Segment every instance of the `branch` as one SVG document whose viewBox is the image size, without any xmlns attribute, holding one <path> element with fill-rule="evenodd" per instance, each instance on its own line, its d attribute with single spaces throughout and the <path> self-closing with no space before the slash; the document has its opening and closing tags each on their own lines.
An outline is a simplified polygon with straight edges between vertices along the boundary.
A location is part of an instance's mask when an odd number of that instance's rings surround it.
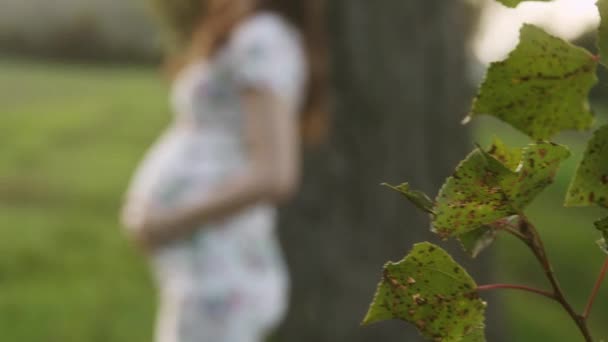
<svg viewBox="0 0 608 342">
<path fill-rule="evenodd" d="M 603 266 L 599 276 L 596 282 L 592 292 L 587 303 L 585 310 L 583 314 L 584 319 L 588 318 L 591 312 L 593 305 L 602 285 L 603 281 L 605 278 L 608 272 L 608 258 L 607 258 Z"/>
<path fill-rule="evenodd" d="M 525 286 L 505 284 L 491 284 L 489 285 L 480 286 L 476 289 L 479 291 L 487 291 L 497 289 L 506 289 L 519 290 L 541 295 L 550 299 L 557 300 L 554 294 L 550 292 Z"/>
<path fill-rule="evenodd" d="M 521 219 L 520 225 L 516 232 L 511 233 L 527 245 L 541 265 L 547 278 L 553 289 L 553 297 L 562 307 L 572 319 L 583 336 L 586 342 L 592 342 L 593 340 L 587 325 L 586 318 L 575 311 L 563 292 L 555 275 L 551 264 L 548 257 L 542 240 L 538 232 L 532 223 L 531 223 L 523 213 L 519 215 Z"/>
</svg>

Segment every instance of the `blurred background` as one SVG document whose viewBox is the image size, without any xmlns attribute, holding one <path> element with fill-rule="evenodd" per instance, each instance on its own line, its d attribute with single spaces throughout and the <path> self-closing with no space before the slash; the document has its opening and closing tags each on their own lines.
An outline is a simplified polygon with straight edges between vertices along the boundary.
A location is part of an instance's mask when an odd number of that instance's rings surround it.
<svg viewBox="0 0 608 342">
<path fill-rule="evenodd" d="M 140 0 L 2 0 L 0 7 L 0 340 L 24 342 L 143 342 L 151 340 L 156 295 L 144 259 L 127 243 L 116 222 L 122 196 L 136 163 L 171 118 L 166 96 L 168 86 L 161 76 L 162 42 L 147 2 Z M 425 218 L 412 210 L 403 200 L 376 185 L 383 181 L 398 182 L 409 180 L 416 187 L 433 193 L 475 143 L 487 144 L 494 135 L 515 145 L 527 144 L 528 138 L 492 118 L 478 119 L 472 127 L 459 126 L 489 62 L 500 60 L 515 46 L 521 22 L 535 23 L 560 36 L 594 50 L 594 30 L 599 20 L 593 0 L 557 0 L 551 3 L 526 3 L 512 11 L 492 1 L 394 0 L 329 0 L 327 17 L 332 53 L 333 130 L 326 144 L 306 153 L 306 174 L 301 195 L 281 213 L 281 233 L 294 281 L 292 310 L 275 341 L 335 341 L 419 340 L 408 325 L 387 323 L 368 328 L 358 327 L 386 260 L 402 258 L 414 242 L 429 239 Z M 591 223 L 601 215 L 598 209 L 560 209 L 566 188 L 590 134 L 566 133 L 556 139 L 571 146 L 575 154 L 562 168 L 555 182 L 528 211 L 541 230 L 565 290 L 578 308 L 583 306 L 604 257 L 593 243 L 598 238 Z M 522 293 L 504 293 L 490 302 L 489 341 L 577 341 L 579 337 L 571 321 L 551 302 Z M 471 271 L 483 279 L 546 286 L 529 252 L 507 236 L 498 241 L 496 252 L 484 254 Z M 598 336 L 607 337 L 608 291 L 603 292 L 590 322 Z M 592 103 L 600 123 L 607 121 L 608 103 L 605 73 L 593 92 Z"/>
</svg>

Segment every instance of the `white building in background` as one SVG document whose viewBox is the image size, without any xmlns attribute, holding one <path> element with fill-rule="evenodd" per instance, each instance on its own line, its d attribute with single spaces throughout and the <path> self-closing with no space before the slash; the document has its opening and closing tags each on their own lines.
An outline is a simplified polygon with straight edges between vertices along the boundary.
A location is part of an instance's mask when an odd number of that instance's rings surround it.
<svg viewBox="0 0 608 342">
<path fill-rule="evenodd" d="M 124 49 L 144 54 L 156 55 L 159 45 L 158 35 L 147 11 L 148 0 L 1 0 L 0 9 L 0 51 L 7 46 L 23 45 L 34 50 L 79 44 L 90 44 L 89 48 L 98 49 L 102 47 L 116 52 Z"/>
</svg>

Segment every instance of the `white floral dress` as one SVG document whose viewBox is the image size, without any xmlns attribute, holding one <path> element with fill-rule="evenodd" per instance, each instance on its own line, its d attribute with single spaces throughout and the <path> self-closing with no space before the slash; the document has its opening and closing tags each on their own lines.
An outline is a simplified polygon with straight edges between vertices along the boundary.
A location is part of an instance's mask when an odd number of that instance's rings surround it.
<svg viewBox="0 0 608 342">
<path fill-rule="evenodd" d="M 272 91 L 295 110 L 284 115 L 297 115 L 306 79 L 306 66 L 299 34 L 281 17 L 271 13 L 258 13 L 239 25 L 226 45 L 213 59 L 194 64 L 183 70 L 175 81 L 172 91 L 172 100 L 176 116 L 173 124 L 150 151 L 136 173 L 127 196 L 129 205 L 133 207 L 151 202 L 168 207 L 182 205 L 196 196 L 207 193 L 239 171 L 248 159 L 242 126 L 246 108 L 242 108 L 240 96 L 244 87 L 259 87 Z M 259 203 L 219 222 L 205 223 L 195 235 L 162 248 L 152 256 L 152 263 L 159 287 L 160 305 L 156 336 L 156 342 L 260 342 L 281 321 L 287 306 L 288 277 L 275 234 L 275 208 L 271 204 Z"/>
</svg>

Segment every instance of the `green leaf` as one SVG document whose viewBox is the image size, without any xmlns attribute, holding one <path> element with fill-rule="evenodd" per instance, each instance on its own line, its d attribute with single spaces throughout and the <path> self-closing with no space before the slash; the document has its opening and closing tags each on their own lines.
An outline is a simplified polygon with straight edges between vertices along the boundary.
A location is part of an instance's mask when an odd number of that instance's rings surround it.
<svg viewBox="0 0 608 342">
<path fill-rule="evenodd" d="M 520 3 L 524 2 L 535 1 L 540 1 L 547 2 L 552 0 L 496 0 L 501 3 L 507 7 L 513 8 L 517 7 Z"/>
<path fill-rule="evenodd" d="M 433 230 L 443 238 L 462 235 L 489 225 L 500 219 L 519 214 L 543 190 L 552 183 L 560 163 L 570 155 L 568 149 L 560 145 L 542 142 L 530 145 L 519 151 L 513 151 L 497 140 L 488 151 L 478 149 L 469 155 L 457 168 L 453 176 L 449 178 L 439 192 L 434 210 Z M 515 160 L 518 156 L 520 160 L 514 169 Z M 500 162 L 497 158 L 505 159 L 506 165 Z"/>
<path fill-rule="evenodd" d="M 567 206 L 587 206 L 596 204 L 604 207 L 608 207 L 608 124 L 597 130 L 590 141 L 584 154 L 582 162 L 579 165 L 574 178 L 568 191 L 565 204 Z"/>
<path fill-rule="evenodd" d="M 459 265 L 441 248 L 429 243 L 421 243 L 415 245 L 412 251 L 399 263 L 389 263 L 385 266 L 382 280 L 378 287 L 375 297 L 362 324 L 368 324 L 391 319 L 401 319 L 416 326 L 424 338 L 434 341 L 480 341 L 485 341 L 483 330 L 486 304 L 480 299 L 476 291 L 476 284 L 463 268 Z"/>
<path fill-rule="evenodd" d="M 505 61 L 492 63 L 473 105 L 472 110 L 465 122 L 478 115 L 492 115 L 504 121 L 536 140 L 545 140 L 566 129 L 584 130 L 589 128 L 593 122 L 593 116 L 590 111 L 587 98 L 590 90 L 597 81 L 596 73 L 597 67 L 597 59 L 587 51 L 546 33 L 538 27 L 526 23 L 521 30 L 520 43 Z"/>
<path fill-rule="evenodd" d="M 597 4 L 601 18 L 600 26 L 599 29 L 598 46 L 600 54 L 600 60 L 603 65 L 608 67 L 608 5 L 608 0 L 598 0 Z"/>
<path fill-rule="evenodd" d="M 595 223 L 596 228 L 602 233 L 603 238 L 597 241 L 597 242 L 599 246 L 602 250 L 608 254 L 608 243 L 607 245 L 608 237 L 608 217 L 603 219 L 596 222 Z"/>
<path fill-rule="evenodd" d="M 541 142 L 536 144 L 529 145 L 522 150 L 522 157 L 516 173 L 508 176 L 503 179 L 500 186 L 504 189 L 514 208 L 521 212 L 526 207 L 548 186 L 553 183 L 557 171 L 562 161 L 566 160 L 570 156 L 570 152 L 566 147 L 552 143 Z"/>
<path fill-rule="evenodd" d="M 501 227 L 519 227 L 522 221 L 520 215 L 512 215 L 514 216 L 507 217 L 495 222 L 490 226 L 486 226 L 459 236 L 458 239 L 464 251 L 469 254 L 473 258 L 475 258 L 495 241 L 499 232 L 501 231 Z"/>
<path fill-rule="evenodd" d="M 506 167 L 512 171 L 516 171 L 521 161 L 522 157 L 522 152 L 520 148 L 510 148 L 505 145 L 502 141 L 495 137 L 492 144 L 488 150 L 487 153 L 502 163 Z"/>
<path fill-rule="evenodd" d="M 462 339 L 461 342 L 485 342 L 486 340 L 484 331 L 481 329 L 477 329 L 470 334 Z"/>
<path fill-rule="evenodd" d="M 432 200 L 424 193 L 420 191 L 415 190 L 411 190 L 408 183 L 404 183 L 398 186 L 393 186 L 386 183 L 381 184 L 390 188 L 400 193 L 404 196 L 418 208 L 428 213 L 433 214 L 433 210 L 434 204 Z"/>
<path fill-rule="evenodd" d="M 464 234 L 458 237 L 460 243 L 463 248 L 471 257 L 475 258 L 484 250 L 488 247 L 495 241 L 497 234 L 497 230 L 491 227 L 483 226 L 485 227 L 480 228 Z"/>
<path fill-rule="evenodd" d="M 595 223 L 596 229 L 600 231 L 603 235 L 603 237 L 608 239 L 608 217 L 601 220 L 596 221 Z"/>
<path fill-rule="evenodd" d="M 514 173 L 498 161 L 478 148 L 470 154 L 457 168 L 453 176 L 449 177 L 441 189 L 436 199 L 435 216 L 433 220 L 433 231 L 443 238 L 461 235 L 490 224 L 501 218 L 513 215 L 517 213 L 500 187 L 501 180 Z"/>
</svg>

